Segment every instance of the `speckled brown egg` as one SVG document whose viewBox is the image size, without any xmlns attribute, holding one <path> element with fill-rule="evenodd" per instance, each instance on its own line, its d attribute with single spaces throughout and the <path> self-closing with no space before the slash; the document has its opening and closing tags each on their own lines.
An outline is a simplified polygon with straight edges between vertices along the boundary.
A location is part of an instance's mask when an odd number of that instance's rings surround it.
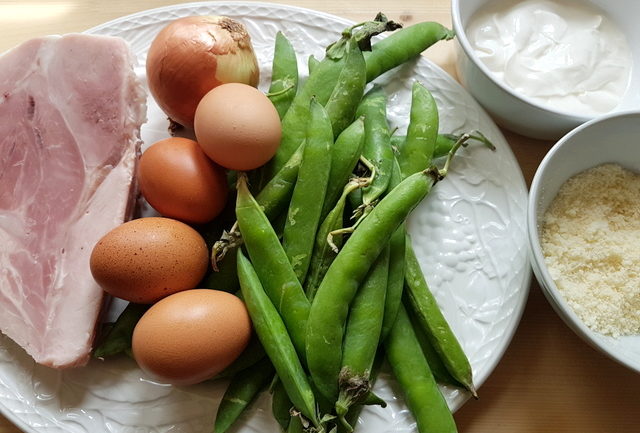
<svg viewBox="0 0 640 433">
<path fill-rule="evenodd" d="M 208 250 L 204 240 L 198 232 L 186 224 L 170 218 L 151 217 L 132 220 L 117 227 L 108 233 L 95 245 L 90 258 L 90 267 L 94 278 L 105 291 L 113 296 L 135 303 L 153 303 L 164 297 L 180 291 L 196 287 L 208 269 Z"/>
<path fill-rule="evenodd" d="M 190 385 L 209 379 L 231 364 L 240 354 L 248 344 L 251 334 L 251 322 L 243 301 L 230 293 L 206 289 L 195 289 L 177 293 L 163 299 L 155 304 L 144 314 L 135 327 L 132 339 L 132 352 L 140 368 L 155 380 L 176 385 Z"/>
</svg>

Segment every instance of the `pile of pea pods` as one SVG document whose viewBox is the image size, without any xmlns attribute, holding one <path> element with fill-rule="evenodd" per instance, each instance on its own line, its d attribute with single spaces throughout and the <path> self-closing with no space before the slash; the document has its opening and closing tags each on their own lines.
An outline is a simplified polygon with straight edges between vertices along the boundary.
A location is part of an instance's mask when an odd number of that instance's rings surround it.
<svg viewBox="0 0 640 433">
<path fill-rule="evenodd" d="M 224 214 L 202 231 L 211 244 L 214 269 L 200 285 L 238 293 L 245 301 L 256 335 L 241 356 L 216 378 L 231 379 L 216 413 L 214 432 L 225 433 L 263 390 L 271 393 L 273 416 L 285 432 L 352 432 L 363 405 L 387 405 L 372 391 L 381 363 L 386 359 L 421 432 L 456 432 L 456 424 L 437 383 L 454 385 L 476 396 L 470 363 L 442 314 L 426 282 L 404 224 L 409 214 L 429 193 L 434 184 L 443 179 L 457 150 L 474 139 L 492 149 L 491 143 L 479 132 L 457 136 L 439 133 L 438 110 L 430 91 L 418 81 L 412 87 L 410 117 L 406 136 L 392 135 L 387 120 L 385 91 L 372 82 L 375 78 L 415 57 L 439 41 L 453 38 L 453 32 L 436 22 L 423 22 L 402 29 L 380 13 L 374 20 L 346 29 L 339 40 L 329 46 L 323 59 L 308 58 L 309 78 L 299 84 L 297 55 L 290 41 L 280 32 L 276 35 L 269 96 L 281 117 L 282 140 L 276 155 L 266 166 L 248 173 L 234 173 L 235 199 Z M 146 307 L 129 304 L 94 354 L 100 357 L 130 350 L 130 333 Z M 390 35 L 371 45 L 371 36 L 390 31 Z M 443 161 L 438 169 L 433 160 Z"/>
</svg>

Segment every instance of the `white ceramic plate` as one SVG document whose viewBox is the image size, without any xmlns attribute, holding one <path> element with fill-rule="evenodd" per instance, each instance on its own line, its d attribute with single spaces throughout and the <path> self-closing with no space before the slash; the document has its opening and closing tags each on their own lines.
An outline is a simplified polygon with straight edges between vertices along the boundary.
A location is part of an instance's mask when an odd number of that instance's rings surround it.
<svg viewBox="0 0 640 433">
<path fill-rule="evenodd" d="M 421 80 L 431 89 L 439 105 L 442 132 L 458 132 L 479 129 L 497 145 L 495 153 L 477 145 L 460 152 L 449 176 L 437 186 L 410 219 L 409 224 L 418 257 L 439 303 L 470 359 L 477 387 L 483 383 L 501 358 L 518 324 L 526 300 L 531 275 L 527 256 L 526 225 L 527 190 L 518 164 L 499 129 L 465 90 L 446 73 L 425 59 L 419 59 L 380 77 L 389 96 L 389 121 L 403 131 L 407 123 L 412 80 Z M 56 371 L 37 365 L 9 339 L 0 335 L 0 410 L 26 432 L 68 432 L 113 433 L 173 432 L 196 433 L 211 431 L 216 408 L 224 389 L 224 383 L 210 383 L 182 388 L 158 385 L 146 379 L 131 360 L 125 358 L 91 362 L 87 367 L 64 371 Z M 261 66 L 261 89 L 268 87 L 275 32 L 281 29 L 291 40 L 299 55 L 300 71 L 306 71 L 306 59 L 310 53 L 321 59 L 325 46 L 339 37 L 341 30 L 353 23 L 337 17 L 304 9 L 273 4 L 224 2 L 183 4 L 144 12 L 122 18 L 91 29 L 88 33 L 119 36 L 129 41 L 142 66 L 146 51 L 155 34 L 172 19 L 188 15 L 203 14 L 227 15 L 241 20 L 248 26 Z M 387 409 L 369 408 L 362 413 L 360 430 L 372 433 L 415 432 L 415 422 L 401 399 L 396 385 L 388 374 L 382 373 L 376 392 L 390 403 Z M 237 432 L 277 432 L 278 428 L 270 415 L 269 398 L 265 393 L 242 420 Z M 166 118 L 150 98 L 147 124 L 143 126 L 142 137 L 147 145 L 166 136 Z M 442 388 L 450 406 L 455 411 L 468 399 L 468 394 L 453 388 Z"/>
</svg>

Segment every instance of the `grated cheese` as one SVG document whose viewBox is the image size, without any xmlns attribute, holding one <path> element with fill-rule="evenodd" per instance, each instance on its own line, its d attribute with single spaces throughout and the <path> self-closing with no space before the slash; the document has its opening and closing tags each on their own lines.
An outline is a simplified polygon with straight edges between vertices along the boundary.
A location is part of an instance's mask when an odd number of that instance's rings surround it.
<svg viewBox="0 0 640 433">
<path fill-rule="evenodd" d="M 616 337 L 640 333 L 640 176 L 616 164 L 605 164 L 585 171 L 569 179 L 562 187 L 543 217 L 541 244 L 547 267 L 558 288 L 574 311 L 588 327 L 597 332 Z"/>
</svg>

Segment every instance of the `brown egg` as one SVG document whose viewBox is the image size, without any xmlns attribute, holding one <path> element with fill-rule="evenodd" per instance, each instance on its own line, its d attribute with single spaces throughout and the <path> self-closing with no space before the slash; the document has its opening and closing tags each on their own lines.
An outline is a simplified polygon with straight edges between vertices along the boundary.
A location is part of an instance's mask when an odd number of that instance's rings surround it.
<svg viewBox="0 0 640 433">
<path fill-rule="evenodd" d="M 194 384 L 209 379 L 231 364 L 247 346 L 251 335 L 251 322 L 244 303 L 237 297 L 227 292 L 205 289 L 196 289 L 180 292 L 163 299 L 154 305 L 144 314 L 135 327 L 132 339 L 132 349 L 134 357 L 141 369 L 159 382 L 180 385 Z"/>
<path fill-rule="evenodd" d="M 229 169 L 246 171 L 261 167 L 274 155 L 279 145 L 281 136 L 281 126 L 279 116 L 271 101 L 259 90 L 249 85 L 237 83 L 227 83 L 219 86 L 208 92 L 199 103 L 195 114 L 194 129 L 197 140 L 207 156 L 220 165 Z"/>
<path fill-rule="evenodd" d="M 135 303 L 152 303 L 171 294 L 196 287 L 208 269 L 208 250 L 204 240 L 197 231 L 182 222 L 170 218 L 150 217 L 132 220 L 117 227 L 108 233 L 95 245 L 90 258 L 90 267 L 94 278 L 105 291 L 113 296 Z"/>
<path fill-rule="evenodd" d="M 215 164 L 206 156 L 197 142 L 186 138 L 172 137 L 153 143 L 141 156 L 138 168 L 138 180 L 142 194 L 152 207 L 162 215 L 190 223 L 205 223 L 210 221 L 222 211 L 226 203 L 228 188 L 225 172 L 223 168 Z"/>
</svg>

